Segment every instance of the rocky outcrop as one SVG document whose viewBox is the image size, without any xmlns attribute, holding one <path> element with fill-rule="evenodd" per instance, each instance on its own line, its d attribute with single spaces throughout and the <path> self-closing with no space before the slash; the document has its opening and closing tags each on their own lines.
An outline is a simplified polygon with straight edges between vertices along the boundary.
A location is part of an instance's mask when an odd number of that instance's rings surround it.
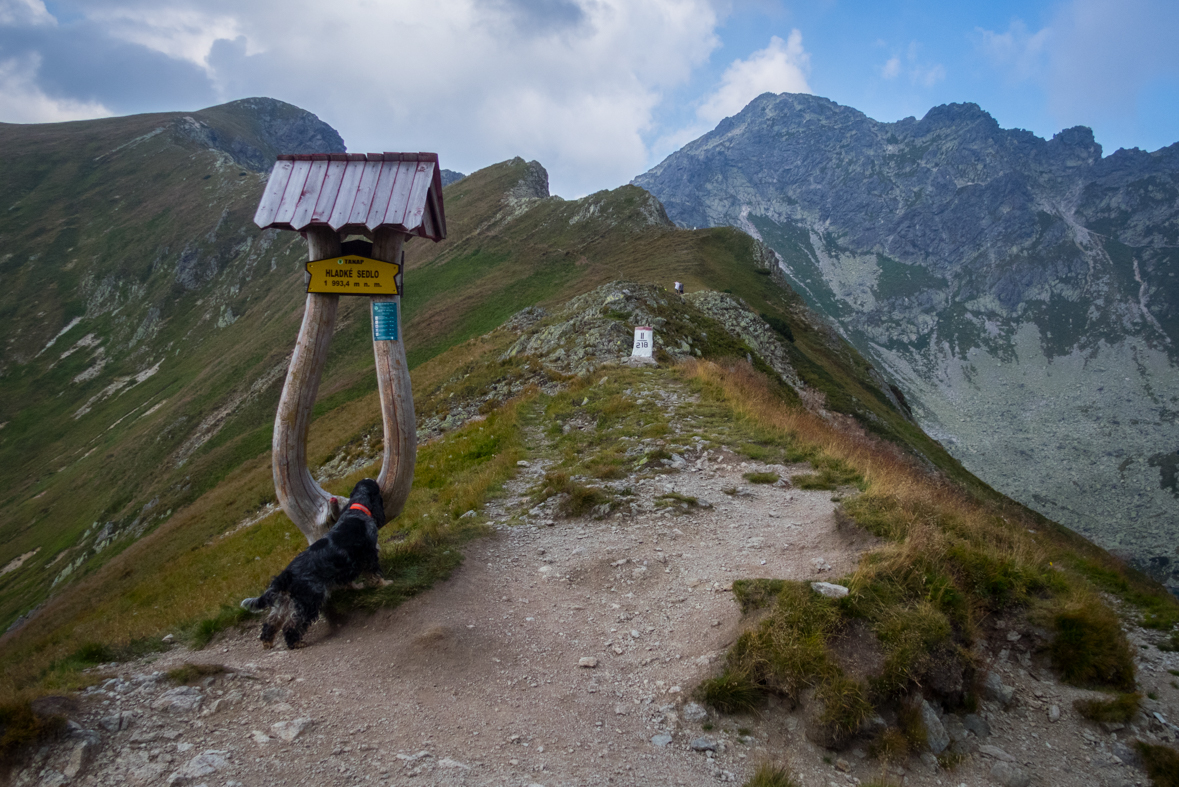
<svg viewBox="0 0 1179 787">
<path fill-rule="evenodd" d="M 344 153 L 346 148 L 338 132 L 315 115 L 300 108 L 272 98 L 257 97 L 239 100 L 181 117 L 172 123 L 177 136 L 196 142 L 203 146 L 226 153 L 240 166 L 258 172 L 268 172 L 278 154 L 305 153 Z"/>
<path fill-rule="evenodd" d="M 1120 150 L 1105 158 L 1088 127 L 1068 128 L 1047 141 L 1022 130 L 1005 129 L 974 103 L 937 106 L 922 117 L 880 124 L 856 110 L 812 95 L 765 94 L 634 181 L 657 196 L 680 226 L 735 225 L 768 244 L 784 277 L 901 387 L 925 430 L 940 439 L 971 470 L 1005 493 L 1137 561 L 1179 588 L 1173 545 L 1179 537 L 1173 490 L 1165 460 L 1179 445 L 1179 398 L 1163 391 L 1179 391 L 1179 254 L 1179 144 L 1156 151 Z"/>
</svg>

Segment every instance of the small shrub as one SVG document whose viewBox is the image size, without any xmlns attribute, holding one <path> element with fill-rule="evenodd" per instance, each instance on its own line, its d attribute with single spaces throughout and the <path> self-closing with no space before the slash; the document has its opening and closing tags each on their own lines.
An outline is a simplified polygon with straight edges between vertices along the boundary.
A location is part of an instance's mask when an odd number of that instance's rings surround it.
<svg viewBox="0 0 1179 787">
<path fill-rule="evenodd" d="M 746 480 L 754 484 L 771 484 L 776 483 L 779 479 L 779 474 L 772 472 L 749 472 L 742 475 Z"/>
<path fill-rule="evenodd" d="M 863 723 L 873 715 L 874 707 L 868 698 L 865 686 L 861 683 L 840 673 L 835 673 L 828 677 L 820 686 L 816 693 L 816 699 L 823 703 L 823 711 L 818 721 L 834 745 L 840 745 L 858 733 Z"/>
<path fill-rule="evenodd" d="M 899 729 L 911 750 L 919 749 L 927 745 L 928 735 L 920 710 L 920 705 L 905 703 L 898 709 L 897 714 Z"/>
<path fill-rule="evenodd" d="M 190 646 L 195 649 L 202 649 L 210 643 L 216 634 L 247 619 L 250 613 L 239 606 L 223 604 L 218 612 L 211 617 L 200 620 L 193 627 L 189 636 Z"/>
<path fill-rule="evenodd" d="M 179 685 L 193 684 L 205 676 L 222 674 L 226 671 L 225 666 L 218 664 L 194 664 L 186 662 L 180 666 L 168 671 L 167 676 L 171 681 Z"/>
<path fill-rule="evenodd" d="M 1139 709 L 1141 704 L 1141 695 L 1136 693 L 1124 693 L 1111 700 L 1074 700 L 1074 707 L 1083 718 L 1097 722 L 1113 722 L 1124 723 L 1129 721 Z"/>
<path fill-rule="evenodd" d="M 839 623 L 839 612 L 836 603 L 813 592 L 807 583 L 783 581 L 769 612 L 757 628 L 743 633 L 730 650 L 726 670 L 731 674 L 741 675 L 767 692 L 777 692 L 795 701 L 805 688 L 816 687 L 840 674 L 839 668 L 828 655 L 827 640 Z M 767 584 L 757 591 L 753 585 L 743 585 L 745 598 L 767 594 L 772 586 Z M 757 601 L 765 604 L 764 596 Z"/>
<path fill-rule="evenodd" d="M 1179 651 L 1179 631 L 1175 631 L 1167 638 L 1161 641 L 1157 646 L 1160 651 L 1167 652 L 1174 652 Z"/>
<path fill-rule="evenodd" d="M 759 316 L 776 332 L 784 338 L 791 342 L 794 342 L 794 336 L 791 328 L 786 321 L 778 317 L 761 312 Z"/>
<path fill-rule="evenodd" d="M 912 608 L 895 610 L 888 614 L 875 626 L 875 630 L 885 650 L 885 661 L 882 675 L 874 681 L 875 688 L 885 696 L 893 696 L 907 687 L 911 681 L 922 679 L 932 670 L 935 653 L 944 653 L 951 636 L 951 627 L 947 618 L 931 604 L 923 603 Z"/>
<path fill-rule="evenodd" d="M 819 471 L 815 473 L 794 475 L 791 479 L 792 484 L 800 489 L 811 490 L 834 490 L 842 486 L 861 484 L 863 480 L 861 475 L 845 461 L 828 457 L 824 457 L 813 461 Z"/>
<path fill-rule="evenodd" d="M 727 669 L 720 676 L 704 681 L 697 690 L 696 695 L 699 700 L 723 713 L 729 714 L 749 712 L 755 709 L 759 705 L 763 695 L 761 688 L 742 673 Z"/>
<path fill-rule="evenodd" d="M 1135 741 L 1134 746 L 1143 759 L 1146 770 L 1152 781 L 1154 787 L 1179 787 L 1179 751 L 1165 746 L 1148 744 L 1142 741 Z"/>
<path fill-rule="evenodd" d="M 733 590 L 734 598 L 740 606 L 743 613 L 770 606 L 774 603 L 785 585 L 786 580 L 774 579 L 741 579 L 733 582 Z"/>
<path fill-rule="evenodd" d="M 29 701 L 23 700 L 0 705 L 0 765 L 10 765 L 20 750 L 58 733 L 65 726 L 66 720 L 63 716 L 40 716 L 35 713 Z"/>
<path fill-rule="evenodd" d="M 90 642 L 85 643 L 75 650 L 69 658 L 87 666 L 92 666 L 117 660 L 112 647 L 102 643 Z"/>
<path fill-rule="evenodd" d="M 797 783 L 784 768 L 770 763 L 762 763 L 756 770 L 751 778 L 742 787 L 797 787 Z"/>
<path fill-rule="evenodd" d="M 656 507 L 665 508 L 682 504 L 690 508 L 697 506 L 699 502 L 697 498 L 680 494 L 673 492 L 660 495 L 655 498 Z"/>
<path fill-rule="evenodd" d="M 601 490 L 572 481 L 568 473 L 561 471 L 549 471 L 533 493 L 533 499 L 538 502 L 543 502 L 552 497 L 563 494 L 567 496 L 561 503 L 558 509 L 561 514 L 567 516 L 582 516 L 597 506 L 611 501 L 611 497 Z"/>
<path fill-rule="evenodd" d="M 897 764 L 904 763 L 910 755 L 910 742 L 902 730 L 897 727 L 890 726 L 885 728 L 869 746 L 869 753 L 877 759 L 886 764 Z"/>
<path fill-rule="evenodd" d="M 1085 596 L 1066 603 L 1057 611 L 1052 620 L 1055 636 L 1049 649 L 1052 662 L 1064 681 L 1073 685 L 1099 687 L 1106 686 L 1117 689 L 1128 690 L 1134 687 L 1135 671 L 1132 653 L 1116 614 L 1095 596 Z"/>
<path fill-rule="evenodd" d="M 575 517 L 586 514 L 599 505 L 610 502 L 611 497 L 599 489 L 573 483 L 570 488 L 569 497 L 559 506 L 559 510 L 563 515 Z"/>
</svg>

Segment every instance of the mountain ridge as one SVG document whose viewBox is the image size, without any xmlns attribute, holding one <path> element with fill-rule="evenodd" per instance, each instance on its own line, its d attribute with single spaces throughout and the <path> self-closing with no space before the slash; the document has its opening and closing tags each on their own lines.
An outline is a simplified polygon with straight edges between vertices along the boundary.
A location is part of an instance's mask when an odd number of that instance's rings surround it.
<svg viewBox="0 0 1179 787">
<path fill-rule="evenodd" d="M 924 117 L 882 124 L 855 110 L 815 96 L 765 94 L 634 181 L 657 195 L 680 226 L 735 225 L 770 244 L 788 280 L 905 391 L 926 429 L 947 444 L 971 469 L 1015 498 L 1137 560 L 1178 587 L 1174 485 L 1164 471 L 1178 443 L 1179 317 L 1179 143 L 1150 152 L 1123 149 L 1104 157 L 1089 128 L 1077 126 L 1045 140 L 1023 130 L 1006 130 L 976 104 L 955 104 L 932 108 Z"/>
</svg>

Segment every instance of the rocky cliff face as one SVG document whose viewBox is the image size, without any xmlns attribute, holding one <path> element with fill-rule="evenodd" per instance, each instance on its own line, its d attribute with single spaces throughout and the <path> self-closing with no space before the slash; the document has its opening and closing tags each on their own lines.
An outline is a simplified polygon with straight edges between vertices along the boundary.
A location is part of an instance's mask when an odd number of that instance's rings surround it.
<svg viewBox="0 0 1179 787">
<path fill-rule="evenodd" d="M 1179 409 L 1179 144 L 1158 151 L 1120 150 L 1105 158 L 1088 128 L 1071 128 L 1046 141 L 1026 131 L 1005 129 L 973 103 L 936 107 L 922 118 L 880 124 L 855 110 L 815 96 L 767 94 L 634 181 L 661 198 L 671 219 L 684 226 L 737 225 L 774 248 L 788 280 L 902 385 L 927 431 L 938 435 L 967 466 L 1001 490 L 1111 548 L 1120 549 L 1177 586 Z"/>
</svg>

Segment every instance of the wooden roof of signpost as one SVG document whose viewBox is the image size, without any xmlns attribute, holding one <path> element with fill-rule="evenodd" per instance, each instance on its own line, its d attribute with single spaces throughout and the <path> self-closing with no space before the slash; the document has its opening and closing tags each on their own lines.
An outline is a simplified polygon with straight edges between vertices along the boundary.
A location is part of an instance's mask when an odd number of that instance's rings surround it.
<svg viewBox="0 0 1179 787">
<path fill-rule="evenodd" d="M 374 154 L 318 154 L 278 156 L 255 216 L 255 223 L 260 227 L 301 231 L 310 226 L 326 226 L 338 231 L 371 231 L 385 227 L 437 241 L 446 237 L 446 230 L 438 156 L 433 153 L 387 153 Z"/>
</svg>

